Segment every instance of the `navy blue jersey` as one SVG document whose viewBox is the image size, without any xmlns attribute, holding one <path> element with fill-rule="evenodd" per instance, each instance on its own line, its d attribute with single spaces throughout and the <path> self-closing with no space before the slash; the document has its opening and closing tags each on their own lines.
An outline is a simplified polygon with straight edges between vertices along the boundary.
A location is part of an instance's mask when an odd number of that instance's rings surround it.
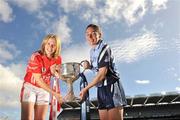
<svg viewBox="0 0 180 120">
<path fill-rule="evenodd" d="M 110 47 L 102 40 L 100 40 L 96 46 L 96 47 L 91 49 L 90 54 L 90 60 L 92 67 L 92 69 L 96 74 L 99 70 L 99 68 L 106 67 L 107 67 L 108 70 L 106 76 L 104 80 L 97 85 L 98 87 L 110 85 L 109 84 L 115 83 L 118 79 L 119 81 L 119 76 L 117 71 L 116 70 L 114 59 L 114 58 L 111 51 Z"/>
</svg>

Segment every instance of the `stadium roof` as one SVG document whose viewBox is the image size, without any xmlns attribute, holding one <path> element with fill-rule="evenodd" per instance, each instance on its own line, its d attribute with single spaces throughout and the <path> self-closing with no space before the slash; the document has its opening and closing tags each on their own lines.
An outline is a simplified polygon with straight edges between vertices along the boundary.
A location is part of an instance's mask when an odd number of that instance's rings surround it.
<svg viewBox="0 0 180 120">
<path fill-rule="evenodd" d="M 180 103 L 180 93 L 176 92 L 168 92 L 165 94 L 161 94 L 157 93 L 148 95 L 150 96 L 142 95 L 137 95 L 133 97 L 126 97 L 127 101 L 127 105 L 126 107 L 144 106 L 156 105 L 167 104 L 173 104 Z M 81 105 L 80 101 L 75 101 L 71 102 L 65 102 L 61 107 L 66 110 L 71 109 L 69 110 L 76 109 L 80 109 Z M 90 105 L 91 109 L 97 109 L 97 104 L 98 106 L 97 100 L 92 100 L 91 102 L 90 100 Z"/>
</svg>

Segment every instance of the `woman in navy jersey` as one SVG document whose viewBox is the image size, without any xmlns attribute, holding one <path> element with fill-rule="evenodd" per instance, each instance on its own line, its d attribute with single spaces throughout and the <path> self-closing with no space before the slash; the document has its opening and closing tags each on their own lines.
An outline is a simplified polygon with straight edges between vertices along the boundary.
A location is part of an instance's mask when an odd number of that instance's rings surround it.
<svg viewBox="0 0 180 120">
<path fill-rule="evenodd" d="M 97 86 L 97 94 L 98 106 L 99 116 L 101 120 L 123 120 L 123 107 L 127 104 L 123 88 L 120 82 L 120 80 L 117 70 L 116 72 L 116 67 L 114 61 L 114 56 L 113 56 L 110 48 L 102 39 L 102 33 L 99 27 L 100 26 L 98 26 L 94 24 L 91 24 L 86 27 L 86 37 L 87 41 L 91 47 L 90 54 L 90 62 L 86 61 L 83 66 L 86 69 L 91 69 L 95 74 L 95 76 L 91 82 L 85 88 L 81 90 L 80 94 L 80 98 L 83 99 L 86 93 L 91 87 L 96 86 Z"/>
</svg>

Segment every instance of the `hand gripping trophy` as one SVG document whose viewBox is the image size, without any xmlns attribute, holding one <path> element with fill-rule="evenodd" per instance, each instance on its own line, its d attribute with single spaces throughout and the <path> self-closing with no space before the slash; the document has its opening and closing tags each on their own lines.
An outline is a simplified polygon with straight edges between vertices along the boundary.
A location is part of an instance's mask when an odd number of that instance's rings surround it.
<svg viewBox="0 0 180 120">
<path fill-rule="evenodd" d="M 88 83 L 84 74 L 83 75 L 85 68 L 80 74 L 80 66 L 82 66 L 82 63 L 86 61 L 82 61 L 81 63 L 74 62 L 70 62 L 62 64 L 61 67 L 61 76 L 62 80 L 66 82 L 68 87 L 68 92 L 66 96 L 64 97 L 64 101 L 66 102 L 70 102 L 78 100 L 78 101 L 81 100 L 77 97 L 75 97 L 73 89 L 73 82 L 77 80 L 80 77 L 81 78 L 80 83 L 80 90 L 84 88 Z M 80 101 L 81 105 L 81 116 L 80 114 L 81 120 L 85 120 L 90 119 L 90 110 L 89 95 L 89 91 L 88 91 L 86 96 L 84 100 Z"/>
<path fill-rule="evenodd" d="M 61 77 L 64 79 L 61 79 L 67 83 L 68 91 L 67 95 L 64 97 L 64 99 L 67 103 L 68 102 L 76 100 L 79 100 L 77 99 L 79 98 L 75 97 L 73 89 L 73 82 L 77 80 L 79 78 L 80 68 L 81 63 L 73 62 L 67 62 L 69 63 L 65 63 L 61 65 Z"/>
</svg>

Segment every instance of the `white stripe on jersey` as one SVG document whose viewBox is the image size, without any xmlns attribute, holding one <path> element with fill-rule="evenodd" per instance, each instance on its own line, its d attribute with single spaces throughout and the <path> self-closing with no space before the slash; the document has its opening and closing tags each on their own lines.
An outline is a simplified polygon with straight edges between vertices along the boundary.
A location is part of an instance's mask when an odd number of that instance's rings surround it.
<svg viewBox="0 0 180 120">
<path fill-rule="evenodd" d="M 99 62 L 100 62 L 105 53 L 108 48 L 109 50 L 109 46 L 107 45 L 101 53 L 99 59 L 98 63 Z"/>
</svg>

